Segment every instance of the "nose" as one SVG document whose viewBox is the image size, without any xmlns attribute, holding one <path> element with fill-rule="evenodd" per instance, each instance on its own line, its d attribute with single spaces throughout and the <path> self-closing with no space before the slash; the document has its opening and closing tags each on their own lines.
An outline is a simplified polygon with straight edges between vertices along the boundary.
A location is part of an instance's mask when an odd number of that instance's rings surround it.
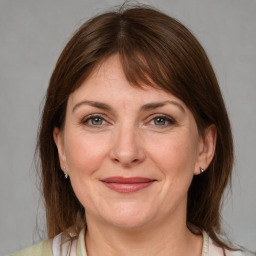
<svg viewBox="0 0 256 256">
<path fill-rule="evenodd" d="M 145 152 L 142 144 L 143 144 L 141 139 L 137 131 L 131 127 L 125 126 L 116 129 L 114 136 L 113 134 L 113 139 L 110 152 L 110 156 L 112 160 L 113 161 L 125 167 L 130 167 L 138 164 L 144 161 L 145 159 Z"/>
</svg>

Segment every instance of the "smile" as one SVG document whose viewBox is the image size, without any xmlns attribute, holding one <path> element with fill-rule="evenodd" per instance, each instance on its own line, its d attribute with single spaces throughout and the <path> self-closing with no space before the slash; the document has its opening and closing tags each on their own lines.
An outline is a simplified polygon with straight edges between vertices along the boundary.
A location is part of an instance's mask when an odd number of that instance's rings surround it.
<svg viewBox="0 0 256 256">
<path fill-rule="evenodd" d="M 151 179 L 142 177 L 132 177 L 128 178 L 120 177 L 111 177 L 101 180 L 105 186 L 106 186 L 110 189 L 120 193 L 130 193 L 138 191 L 148 187 L 153 184 L 156 180 Z"/>
</svg>

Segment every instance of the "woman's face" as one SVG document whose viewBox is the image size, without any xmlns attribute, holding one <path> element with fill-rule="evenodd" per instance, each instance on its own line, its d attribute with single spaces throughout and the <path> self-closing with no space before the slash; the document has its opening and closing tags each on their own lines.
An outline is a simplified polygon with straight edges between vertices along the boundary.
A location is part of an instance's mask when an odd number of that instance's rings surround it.
<svg viewBox="0 0 256 256">
<path fill-rule="evenodd" d="M 207 142 L 199 136 L 196 124 L 193 115 L 183 102 L 171 94 L 151 87 L 137 88 L 130 85 L 125 78 L 118 56 L 112 56 L 96 69 L 69 98 L 67 106 L 65 125 L 63 130 L 54 129 L 54 138 L 58 148 L 61 166 L 69 176 L 76 196 L 85 208 L 87 221 L 91 220 L 120 227 L 129 228 L 138 227 L 151 223 L 164 220 L 171 220 L 186 219 L 187 192 L 194 174 L 199 174 L 199 167 L 206 168 L 208 163 L 205 155 Z"/>
</svg>

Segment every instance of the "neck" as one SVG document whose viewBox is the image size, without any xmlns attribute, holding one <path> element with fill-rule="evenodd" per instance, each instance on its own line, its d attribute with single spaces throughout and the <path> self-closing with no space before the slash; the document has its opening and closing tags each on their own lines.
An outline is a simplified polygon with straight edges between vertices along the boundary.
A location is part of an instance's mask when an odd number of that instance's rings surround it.
<svg viewBox="0 0 256 256">
<path fill-rule="evenodd" d="M 96 256 L 100 255 L 109 256 L 129 256 L 127 255 L 140 256 L 144 255 L 151 256 L 168 256 L 173 255 L 177 256 L 182 255 L 193 256 L 197 256 L 201 255 L 202 249 L 202 236 L 197 236 L 191 233 L 186 226 L 186 221 L 183 225 L 178 221 L 172 222 L 164 220 L 164 223 L 152 223 L 149 225 L 137 228 L 127 229 L 112 226 L 102 225 L 98 222 L 92 221 L 89 216 L 89 222 L 87 217 L 88 227 L 85 238 L 86 247 L 88 256 Z"/>
</svg>

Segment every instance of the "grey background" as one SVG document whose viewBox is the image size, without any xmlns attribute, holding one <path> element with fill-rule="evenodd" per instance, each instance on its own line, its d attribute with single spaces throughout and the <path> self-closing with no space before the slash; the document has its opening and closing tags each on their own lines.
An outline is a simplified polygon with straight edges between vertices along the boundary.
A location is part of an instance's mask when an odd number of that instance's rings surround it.
<svg viewBox="0 0 256 256">
<path fill-rule="evenodd" d="M 86 19 L 114 5 L 121 4 L 122 0 L 83 0 L 0 0 L 0 152 L 0 255 L 22 248 L 40 240 L 40 236 L 45 237 L 43 208 L 37 188 L 35 169 L 33 165 L 33 159 L 40 109 L 49 78 L 59 54 L 73 31 Z M 223 222 L 226 231 L 231 239 L 251 249 L 256 250 L 256 185 L 255 149 L 256 143 L 256 28 L 256 0 L 159 0 L 157 1 L 140 1 L 154 6 L 177 18 L 192 30 L 206 49 L 214 67 L 222 89 L 233 127 L 236 155 L 236 162 L 234 170 L 232 195 L 228 194 L 224 203 Z"/>
</svg>

